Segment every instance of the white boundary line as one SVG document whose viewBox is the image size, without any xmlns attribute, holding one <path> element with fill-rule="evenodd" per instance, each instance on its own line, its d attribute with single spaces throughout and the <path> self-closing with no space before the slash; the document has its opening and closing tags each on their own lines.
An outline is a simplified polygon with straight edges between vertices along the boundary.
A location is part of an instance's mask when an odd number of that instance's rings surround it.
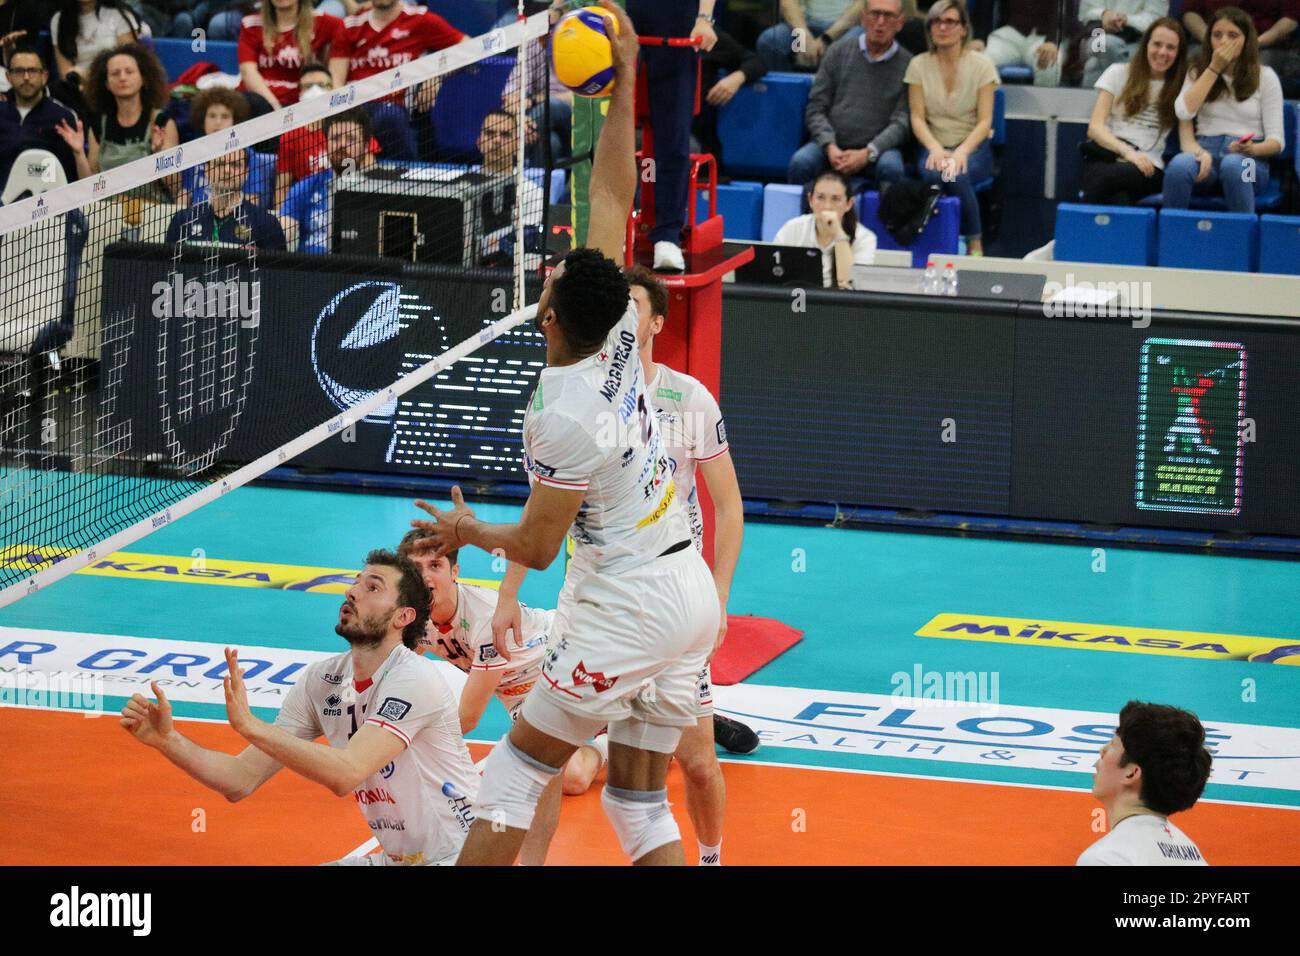
<svg viewBox="0 0 1300 956">
<path fill-rule="evenodd" d="M 177 173 L 238 149 L 279 136 L 290 129 L 313 122 L 433 78 L 442 76 L 497 54 L 517 48 L 549 32 L 548 14 L 543 12 L 404 65 L 345 86 L 324 96 L 278 110 L 124 165 L 94 177 L 78 181 L 0 209 L 0 236 L 135 188 L 165 173 Z"/>
<path fill-rule="evenodd" d="M 121 549 L 245 484 L 341 431 L 385 404 L 439 374 L 483 344 L 534 317 L 537 307 L 533 304 L 500 319 L 444 352 L 426 364 L 402 377 L 391 386 L 244 466 L 219 482 L 211 484 L 161 511 L 148 516 L 88 549 L 67 557 L 27 578 L 0 591 L 0 609 L 89 565 L 100 557 Z"/>
</svg>

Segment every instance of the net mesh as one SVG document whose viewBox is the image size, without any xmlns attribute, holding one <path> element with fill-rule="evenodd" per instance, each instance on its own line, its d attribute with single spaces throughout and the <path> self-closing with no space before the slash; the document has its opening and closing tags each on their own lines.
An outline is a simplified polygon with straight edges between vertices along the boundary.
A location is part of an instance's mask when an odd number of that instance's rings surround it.
<svg viewBox="0 0 1300 956">
<path fill-rule="evenodd" d="M 243 110 L 226 92 L 173 98 L 145 125 L 154 127 L 142 148 L 92 111 L 82 124 L 95 137 L 88 160 L 140 157 L 62 185 L 71 157 L 31 150 L 17 157 L 3 184 L 0 235 L 0 605 L 10 603 L 278 465 L 405 472 L 467 480 L 523 480 L 517 461 L 524 406 L 544 359 L 544 342 L 523 320 L 544 257 L 550 194 L 561 194 L 563 174 L 550 170 L 548 137 L 536 135 L 533 58 L 546 58 L 544 13 L 332 89 L 326 72 L 301 76 L 301 100 L 230 126 L 220 119 Z"/>
</svg>

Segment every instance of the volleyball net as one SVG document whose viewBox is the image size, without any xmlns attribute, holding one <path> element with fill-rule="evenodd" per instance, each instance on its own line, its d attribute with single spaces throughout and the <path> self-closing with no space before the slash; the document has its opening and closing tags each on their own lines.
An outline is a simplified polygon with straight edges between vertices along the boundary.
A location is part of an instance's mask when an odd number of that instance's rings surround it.
<svg viewBox="0 0 1300 956">
<path fill-rule="evenodd" d="M 219 75 L 191 97 L 171 96 L 156 119 L 148 156 L 79 178 L 76 154 L 26 149 L 4 180 L 0 225 L 0 607 L 97 561 L 278 466 L 311 463 L 325 442 L 383 468 L 453 479 L 515 475 L 525 404 L 545 358 L 542 338 L 527 325 L 547 247 L 549 204 L 564 194 L 563 172 L 552 170 L 543 89 L 535 91 L 533 77 L 547 77 L 544 12 L 361 80 L 334 87 L 327 71 L 302 74 L 298 102 L 241 122 L 245 100 Z M 105 143 L 88 158 L 122 155 Z"/>
</svg>

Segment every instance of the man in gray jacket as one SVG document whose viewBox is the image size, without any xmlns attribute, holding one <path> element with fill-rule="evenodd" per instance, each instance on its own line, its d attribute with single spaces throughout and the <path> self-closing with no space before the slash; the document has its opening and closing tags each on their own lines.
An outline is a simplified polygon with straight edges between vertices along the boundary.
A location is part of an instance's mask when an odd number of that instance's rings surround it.
<svg viewBox="0 0 1300 956">
<path fill-rule="evenodd" d="M 870 184 L 880 186 L 903 178 L 904 171 L 901 150 L 908 137 L 909 121 L 904 74 L 912 56 L 894 40 L 904 21 L 901 0 L 867 0 L 862 9 L 864 33 L 847 36 L 833 44 L 823 59 L 814 82 L 806 110 L 806 123 L 812 138 L 793 155 L 788 170 L 789 183 L 804 185 L 829 167 L 848 176 L 855 192 Z"/>
</svg>

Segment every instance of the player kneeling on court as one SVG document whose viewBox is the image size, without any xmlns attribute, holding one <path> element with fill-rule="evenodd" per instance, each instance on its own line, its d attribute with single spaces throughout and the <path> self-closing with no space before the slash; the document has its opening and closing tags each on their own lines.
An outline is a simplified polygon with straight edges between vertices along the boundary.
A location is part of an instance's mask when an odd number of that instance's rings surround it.
<svg viewBox="0 0 1300 956">
<path fill-rule="evenodd" d="M 1170 706 L 1131 701 L 1120 712 L 1118 728 L 1112 740 L 1103 747 L 1095 767 L 1093 793 L 1104 806 L 1110 832 L 1083 852 L 1077 865 L 1208 866 L 1197 845 L 1167 819 L 1171 814 L 1192 808 L 1201 795 L 1210 774 L 1212 757 L 1204 745 L 1205 731 L 1195 714 Z"/>
<path fill-rule="evenodd" d="M 513 722 L 519 714 L 526 696 L 539 678 L 546 640 L 555 612 L 513 603 L 513 615 L 507 623 L 520 642 L 503 656 L 494 644 L 499 592 L 459 581 L 458 550 L 439 557 L 428 551 L 414 551 L 415 543 L 428 537 L 425 531 L 412 528 L 399 543 L 398 554 L 410 558 L 420 571 L 430 594 L 429 620 L 417 652 L 430 652 L 466 673 L 467 679 L 458 704 L 461 734 L 469 734 L 479 723 L 490 700 L 495 695 Z M 560 811 L 560 781 L 557 777 L 541 794 L 530 831 L 520 850 L 521 865 L 543 866 L 550 839 L 558 823 Z M 527 569 L 510 562 L 502 588 L 516 594 Z"/>
<path fill-rule="evenodd" d="M 385 551 L 373 551 L 341 606 L 335 631 L 352 645 L 349 652 L 309 665 L 287 695 L 274 726 L 252 715 L 235 651 L 227 649 L 226 703 L 229 723 L 251 745 L 236 756 L 203 748 L 174 728 L 170 705 L 155 682 L 156 704 L 136 693 L 122 711 L 121 726 L 196 779 L 234 802 L 251 794 L 285 766 L 343 796 L 352 794 L 384 852 L 337 861 L 347 865 L 448 864 L 454 862 L 473 820 L 472 802 L 479 780 L 459 730 L 456 700 L 436 664 L 413 651 L 424 634 L 429 596 L 417 568 L 409 560 Z M 327 737 L 327 747 L 313 742 L 319 736 Z"/>
</svg>

